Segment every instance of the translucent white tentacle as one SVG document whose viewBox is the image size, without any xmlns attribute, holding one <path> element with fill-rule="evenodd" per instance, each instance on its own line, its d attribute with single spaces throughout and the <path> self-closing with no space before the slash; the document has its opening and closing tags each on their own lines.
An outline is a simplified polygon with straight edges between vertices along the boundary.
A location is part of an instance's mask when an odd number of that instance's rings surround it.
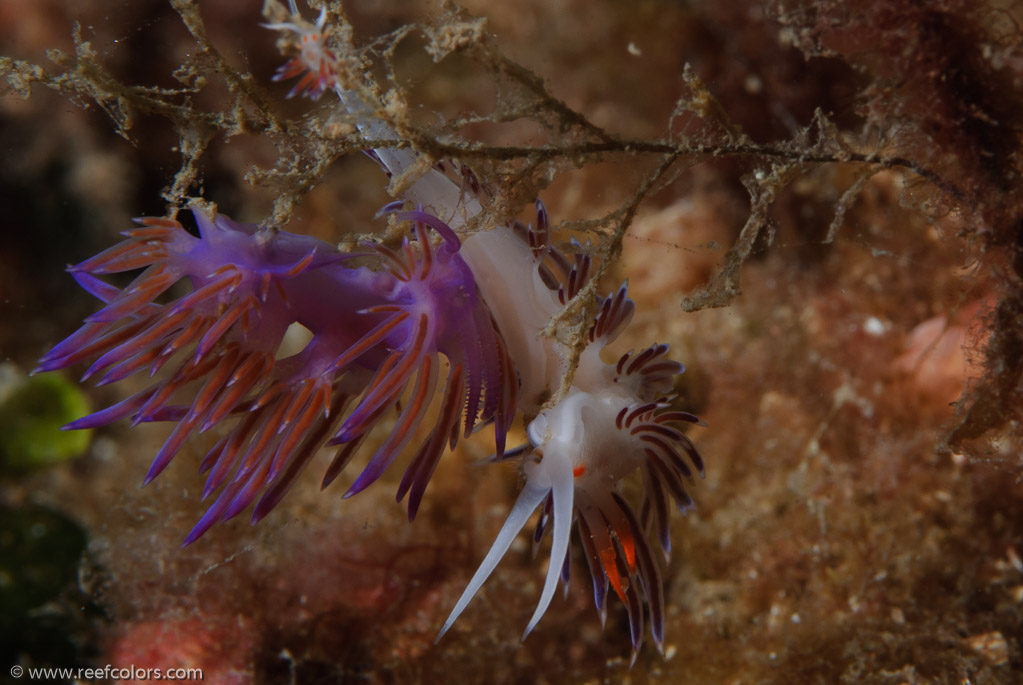
<svg viewBox="0 0 1023 685">
<path fill-rule="evenodd" d="M 481 207 L 477 198 L 446 175 L 436 169 L 431 169 L 403 192 L 403 196 L 415 206 L 422 206 L 444 221 L 457 232 L 469 220 L 481 212 Z M 345 109 L 354 117 L 356 126 L 364 137 L 375 140 L 398 141 L 400 136 L 377 115 L 355 92 L 337 87 L 336 92 Z M 373 149 L 374 154 L 391 176 L 398 176 L 416 164 L 420 158 L 418 152 L 407 148 L 386 147 Z"/>
<path fill-rule="evenodd" d="M 553 598 L 568 552 L 573 514 L 574 490 L 572 464 L 569 458 L 562 454 L 548 453 L 544 458 L 542 466 L 550 479 L 552 487 L 554 524 L 552 545 L 544 588 L 538 605 L 522 637 L 524 640 L 544 614 Z"/>
<path fill-rule="evenodd" d="M 464 610 L 483 584 L 484 584 L 505 554 L 516 537 L 533 513 L 550 491 L 550 485 L 545 483 L 532 483 L 528 481 L 501 529 L 490 550 L 459 599 L 435 640 L 439 641 Z"/>
</svg>

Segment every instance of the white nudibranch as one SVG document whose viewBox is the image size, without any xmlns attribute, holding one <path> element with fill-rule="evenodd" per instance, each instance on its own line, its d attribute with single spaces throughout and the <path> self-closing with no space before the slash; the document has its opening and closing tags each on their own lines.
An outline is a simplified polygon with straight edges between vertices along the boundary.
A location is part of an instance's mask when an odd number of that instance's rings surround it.
<svg viewBox="0 0 1023 685">
<path fill-rule="evenodd" d="M 477 593 L 538 507 L 542 508 L 533 543 L 538 545 L 548 528 L 553 528 L 550 558 L 541 598 L 522 638 L 533 629 L 552 601 L 559 579 L 567 586 L 570 566 L 569 544 L 574 521 L 594 585 L 594 601 L 604 621 L 608 588 L 613 589 L 628 609 L 634 659 L 643 639 L 644 602 L 648 608 L 651 632 L 659 650 L 664 646 L 664 600 L 660 570 L 646 539 L 645 529 L 652 523 L 666 559 L 670 554 L 669 497 L 683 513 L 694 505 L 686 490 L 696 472 L 703 476 L 703 462 L 691 441 L 677 426 L 683 423 L 701 423 L 697 416 L 671 408 L 673 379 L 685 369 L 666 357 L 668 346 L 659 343 L 637 353 L 624 353 L 614 365 L 603 362 L 601 352 L 630 322 L 634 309 L 625 285 L 598 301 L 598 313 L 588 333 L 588 345 L 581 355 L 568 392 L 550 406 L 542 403 L 558 388 L 568 368 L 567 349 L 542 332 L 563 305 L 583 288 L 589 276 L 590 258 L 581 252 L 568 258 L 548 243 L 546 209 L 537 201 L 536 227 L 518 231 L 501 227 L 468 237 L 462 252 L 495 319 L 521 377 L 517 408 L 532 418 L 527 427 L 529 444 L 508 454 L 524 456 L 525 486 L 487 555 L 457 603 L 439 634 L 447 631 Z M 639 517 L 619 491 L 621 480 L 639 470 L 642 474 L 645 495 Z"/>
</svg>

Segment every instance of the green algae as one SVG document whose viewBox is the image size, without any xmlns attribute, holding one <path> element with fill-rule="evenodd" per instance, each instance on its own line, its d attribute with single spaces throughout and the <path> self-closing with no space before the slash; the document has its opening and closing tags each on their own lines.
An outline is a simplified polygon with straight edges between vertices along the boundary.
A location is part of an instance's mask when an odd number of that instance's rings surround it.
<svg viewBox="0 0 1023 685">
<path fill-rule="evenodd" d="M 61 426 L 90 413 L 89 401 L 77 386 L 57 373 L 28 377 L 18 384 L 0 404 L 0 471 L 10 474 L 21 474 L 49 467 L 80 455 L 88 448 L 92 430 L 63 431 Z"/>
</svg>

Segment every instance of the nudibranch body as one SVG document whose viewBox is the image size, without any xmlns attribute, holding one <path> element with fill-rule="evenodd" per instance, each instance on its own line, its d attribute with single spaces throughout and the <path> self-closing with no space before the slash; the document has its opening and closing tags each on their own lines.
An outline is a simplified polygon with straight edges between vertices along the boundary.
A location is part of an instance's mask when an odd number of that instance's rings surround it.
<svg viewBox="0 0 1023 685">
<path fill-rule="evenodd" d="M 284 496 L 321 446 L 339 447 L 322 481 L 326 487 L 345 468 L 372 429 L 397 406 L 397 418 L 345 495 L 355 495 L 377 480 L 406 449 L 439 395 L 439 408 L 426 437 L 416 446 L 397 490 L 413 519 L 443 451 L 484 423 L 495 425 L 494 462 L 518 460 L 525 483 L 498 536 L 439 633 L 449 630 L 539 508 L 534 546 L 551 530 L 551 550 L 542 595 L 525 632 L 530 633 L 550 605 L 559 581 L 569 582 L 571 533 L 575 529 L 593 582 L 594 600 L 603 621 L 608 591 L 613 590 L 628 610 L 635 659 L 648 613 L 655 644 L 663 646 L 665 610 L 660 568 L 646 536 L 652 527 L 666 559 L 670 553 L 669 503 L 684 512 L 693 506 L 686 489 L 703 470 L 701 457 L 680 426 L 700 420 L 673 407 L 672 387 L 683 366 L 667 357 L 668 346 L 660 343 L 605 363 L 602 353 L 629 326 L 635 307 L 625 285 L 591 302 L 594 312 L 577 358 L 548 330 L 570 301 L 592 291 L 591 256 L 574 241 L 566 253 L 551 243 L 548 212 L 538 200 L 534 225 L 494 226 L 459 239 L 457 232 L 482 213 L 484 185 L 465 166 L 436 163 L 383 211 L 412 230 L 397 249 L 366 243 L 365 252 L 350 255 L 316 239 L 235 222 L 193 206 L 200 235 L 191 236 L 173 219 L 144 219 L 125 241 L 70 269 L 77 282 L 106 305 L 42 358 L 38 370 L 49 371 L 93 360 L 84 375 L 108 384 L 142 371 L 170 370 L 141 391 L 68 427 L 96 427 L 130 416 L 133 422 L 168 421 L 176 424 L 146 475 L 147 482 L 165 469 L 189 437 L 221 425 L 227 428 L 199 466 L 208 475 L 202 497 L 217 497 L 184 542 L 192 543 L 213 525 L 253 506 L 253 523 L 267 514 Z M 331 90 L 365 136 L 377 141 L 398 141 L 398 135 L 352 90 L 342 86 L 338 58 L 326 44 L 327 13 L 312 26 L 300 18 L 292 0 L 292 21 L 268 25 L 298 37 L 299 53 L 278 72 L 278 78 L 301 78 L 293 92 L 315 99 Z M 409 148 L 383 147 L 366 151 L 390 177 L 420 166 L 418 154 Z M 295 323 L 308 329 L 312 338 L 299 353 L 277 358 L 286 331 Z M 644 487 L 638 515 L 621 491 L 621 482 L 639 472 Z M 528 443 L 506 450 L 505 439 L 516 415 L 523 415 Z M 123 290 L 107 283 L 100 276 L 141 269 L 142 273 Z M 156 301 L 180 281 L 192 290 L 164 304 Z"/>
</svg>

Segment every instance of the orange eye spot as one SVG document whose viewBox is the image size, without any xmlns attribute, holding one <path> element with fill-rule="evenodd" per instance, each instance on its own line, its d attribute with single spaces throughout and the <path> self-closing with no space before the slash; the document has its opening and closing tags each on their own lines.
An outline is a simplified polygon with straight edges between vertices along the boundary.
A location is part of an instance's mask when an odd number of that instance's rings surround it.
<svg viewBox="0 0 1023 685">
<path fill-rule="evenodd" d="M 573 468 L 573 478 L 579 478 L 585 473 L 586 469 L 585 465 L 580 465 Z"/>
</svg>

